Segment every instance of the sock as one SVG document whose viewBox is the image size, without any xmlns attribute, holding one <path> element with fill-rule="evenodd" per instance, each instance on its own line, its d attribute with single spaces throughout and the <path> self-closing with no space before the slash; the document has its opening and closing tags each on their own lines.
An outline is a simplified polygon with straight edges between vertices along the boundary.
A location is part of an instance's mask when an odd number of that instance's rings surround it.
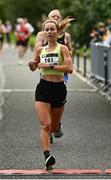
<svg viewBox="0 0 111 180">
<path fill-rule="evenodd" d="M 45 153 L 44 154 L 45 160 L 50 156 L 50 152 L 51 151 L 47 150 L 43 152 Z"/>
</svg>

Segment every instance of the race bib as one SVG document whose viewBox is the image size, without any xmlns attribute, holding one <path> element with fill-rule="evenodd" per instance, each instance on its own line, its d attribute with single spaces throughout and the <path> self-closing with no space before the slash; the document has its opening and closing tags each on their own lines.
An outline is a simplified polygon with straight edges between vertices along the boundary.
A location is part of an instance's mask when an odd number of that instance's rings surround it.
<svg viewBox="0 0 111 180">
<path fill-rule="evenodd" d="M 41 63 L 46 63 L 56 65 L 58 64 L 58 54 L 56 53 L 50 53 L 48 54 L 43 54 L 41 58 Z"/>
</svg>

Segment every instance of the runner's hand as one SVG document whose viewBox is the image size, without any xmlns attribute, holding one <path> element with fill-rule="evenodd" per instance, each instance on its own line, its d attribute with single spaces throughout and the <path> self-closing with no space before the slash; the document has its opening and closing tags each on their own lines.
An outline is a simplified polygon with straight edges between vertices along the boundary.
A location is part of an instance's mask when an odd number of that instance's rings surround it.
<svg viewBox="0 0 111 180">
<path fill-rule="evenodd" d="M 29 61 L 28 65 L 31 71 L 35 71 L 37 68 L 37 61 L 32 60 L 30 61 Z"/>
</svg>

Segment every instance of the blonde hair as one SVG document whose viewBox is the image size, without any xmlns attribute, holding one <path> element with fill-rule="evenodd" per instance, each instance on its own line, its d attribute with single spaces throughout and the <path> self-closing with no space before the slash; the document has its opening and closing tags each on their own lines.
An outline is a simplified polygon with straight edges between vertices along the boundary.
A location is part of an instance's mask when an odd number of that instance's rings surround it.
<svg viewBox="0 0 111 180">
<path fill-rule="evenodd" d="M 75 20 L 75 18 L 70 16 L 69 16 L 64 19 L 63 19 L 61 14 L 59 10 L 60 9 L 53 9 L 53 10 L 49 12 L 48 17 L 49 20 L 51 18 L 49 17 L 53 14 L 52 13 L 56 12 L 55 13 L 57 12 L 60 16 L 61 20 L 62 21 L 57 23 L 59 23 L 59 29 L 61 32 L 67 29 L 71 24 L 70 22 L 74 20 Z"/>
<path fill-rule="evenodd" d="M 59 23 L 59 27 L 60 31 L 63 31 L 67 29 L 71 24 L 70 22 L 76 19 L 73 17 L 67 16 L 69 17 L 67 17 L 64 19 Z"/>
<path fill-rule="evenodd" d="M 42 26 L 42 30 L 44 30 L 44 28 L 45 24 L 50 23 L 54 23 L 58 31 L 62 32 L 63 31 L 67 29 L 71 24 L 70 22 L 74 20 L 75 18 L 69 16 L 67 17 L 59 23 L 55 20 L 50 20 L 49 18 L 44 22 Z"/>
</svg>

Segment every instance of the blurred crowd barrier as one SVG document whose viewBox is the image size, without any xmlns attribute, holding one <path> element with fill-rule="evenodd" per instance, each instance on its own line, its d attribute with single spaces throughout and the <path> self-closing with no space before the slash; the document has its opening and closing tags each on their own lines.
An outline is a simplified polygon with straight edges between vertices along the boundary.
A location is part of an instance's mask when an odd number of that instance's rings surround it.
<svg viewBox="0 0 111 180">
<path fill-rule="evenodd" d="M 106 84 L 111 83 L 111 47 L 107 47 L 101 44 L 94 43 L 96 44 L 91 44 L 91 72 L 93 76 L 99 80 L 100 80 L 104 81 L 105 85 L 108 85 Z"/>
<path fill-rule="evenodd" d="M 106 46 L 101 43 L 92 43 L 91 46 L 90 50 L 92 51 L 90 53 L 91 57 L 90 55 L 91 61 L 91 72 L 92 84 L 93 84 L 98 87 L 98 88 L 103 94 L 104 96 L 105 94 L 107 98 L 108 96 L 108 100 L 111 100 L 111 46 Z"/>
<path fill-rule="evenodd" d="M 80 54 L 80 52 L 77 48 L 76 53 L 74 59 L 74 67 L 76 71 L 77 72 L 83 76 L 85 77 L 85 81 L 93 87 L 103 95 L 107 98 L 107 100 L 111 102 L 111 46 L 107 46 L 102 43 L 98 42 L 94 43 L 92 43 L 90 44 L 90 48 L 89 52 L 91 52 L 87 54 L 87 49 L 85 48 L 83 48 L 83 53 Z"/>
</svg>

